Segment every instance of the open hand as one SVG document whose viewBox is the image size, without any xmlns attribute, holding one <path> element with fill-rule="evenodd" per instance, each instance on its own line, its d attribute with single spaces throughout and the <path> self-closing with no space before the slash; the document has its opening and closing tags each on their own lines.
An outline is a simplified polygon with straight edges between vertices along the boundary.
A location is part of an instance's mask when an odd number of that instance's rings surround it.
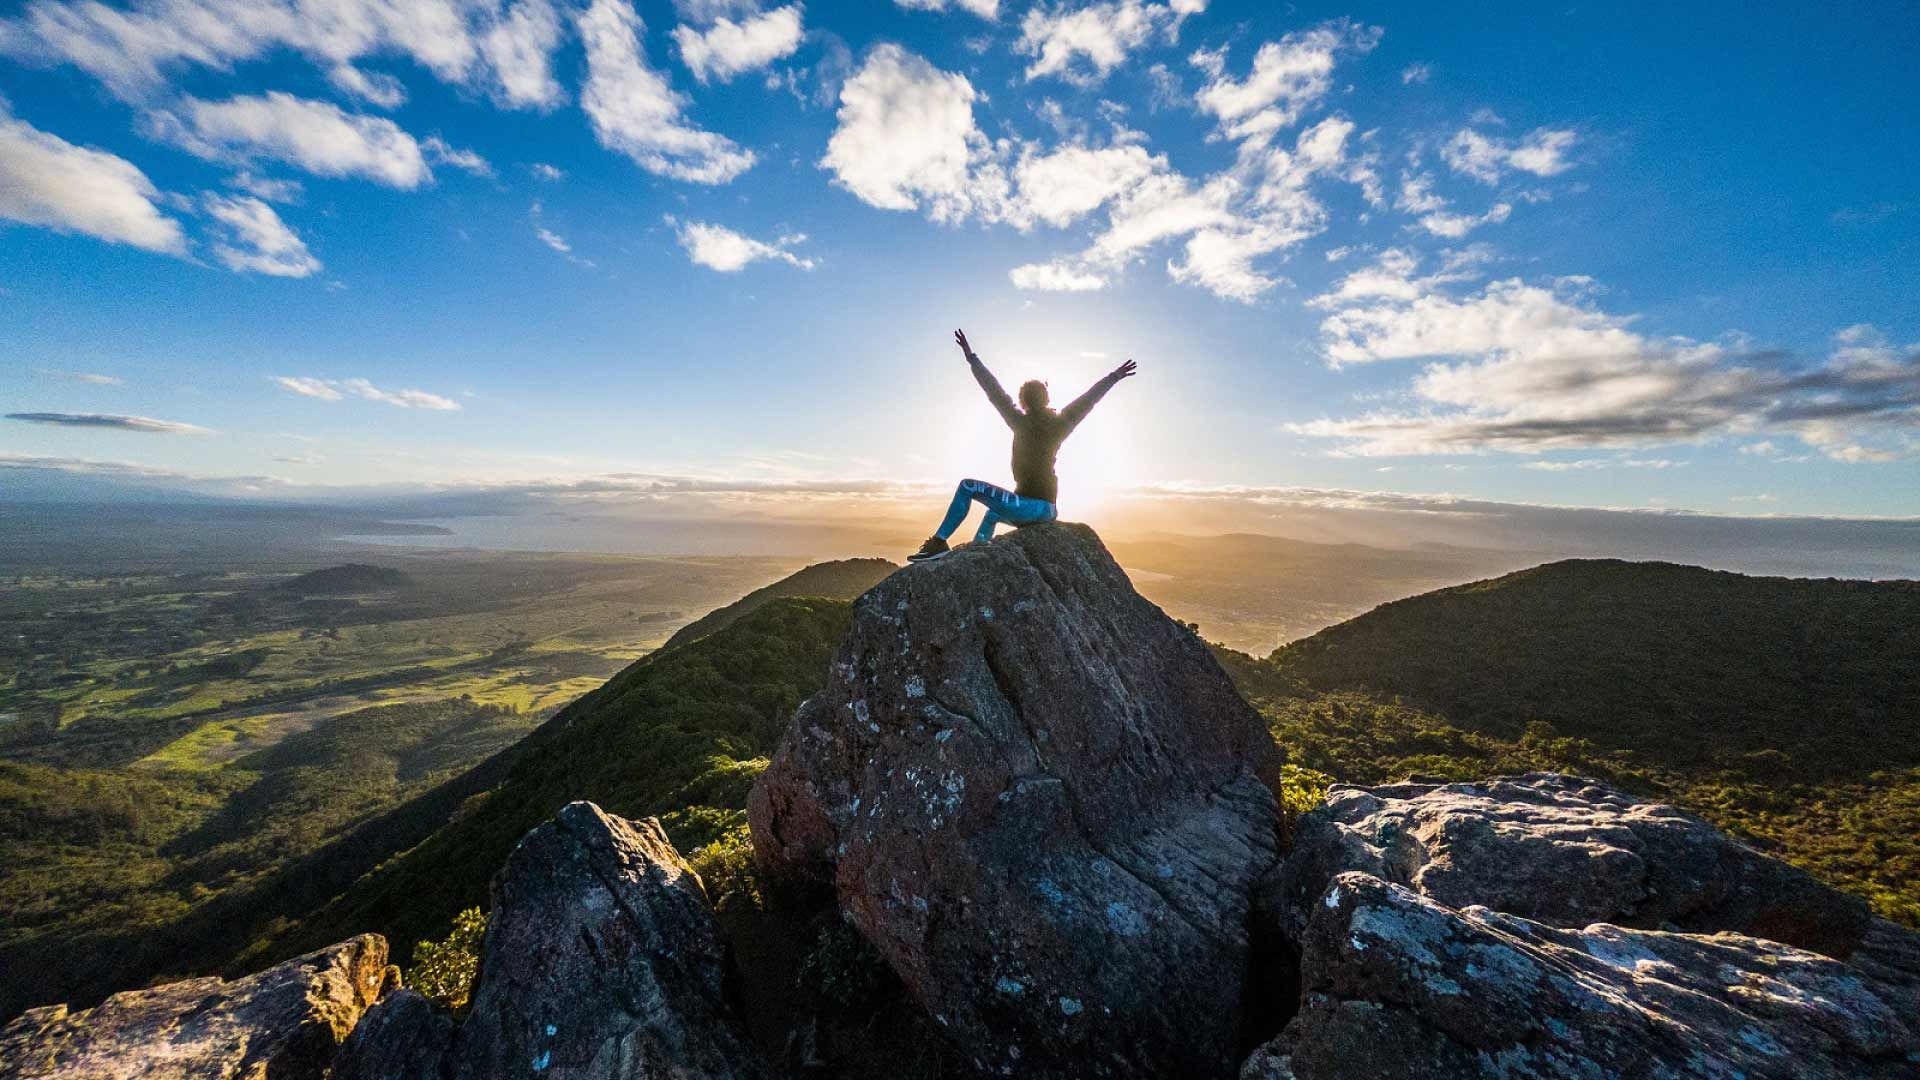
<svg viewBox="0 0 1920 1080">
<path fill-rule="evenodd" d="M 975 360 L 975 355 L 963 330 L 957 329 L 954 332 L 954 338 L 956 343 L 961 349 L 968 360 Z"/>
<path fill-rule="evenodd" d="M 1137 374 L 1137 363 L 1130 358 L 1117 368 L 1111 373 L 1120 380 Z"/>
</svg>

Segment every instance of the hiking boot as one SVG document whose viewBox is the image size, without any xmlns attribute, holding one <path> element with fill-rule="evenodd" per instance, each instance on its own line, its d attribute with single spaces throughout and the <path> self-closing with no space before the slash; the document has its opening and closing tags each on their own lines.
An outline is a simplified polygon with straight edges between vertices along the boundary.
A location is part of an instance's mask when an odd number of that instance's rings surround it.
<svg viewBox="0 0 1920 1080">
<path fill-rule="evenodd" d="M 935 536 L 929 538 L 918 551 L 908 556 L 908 562 L 923 562 L 939 558 L 949 553 L 950 548 L 947 541 Z"/>
</svg>

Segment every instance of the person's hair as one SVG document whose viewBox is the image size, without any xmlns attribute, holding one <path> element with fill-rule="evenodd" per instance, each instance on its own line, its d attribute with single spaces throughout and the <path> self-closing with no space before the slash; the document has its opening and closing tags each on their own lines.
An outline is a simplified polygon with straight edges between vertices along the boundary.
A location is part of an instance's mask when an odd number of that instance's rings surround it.
<svg viewBox="0 0 1920 1080">
<path fill-rule="evenodd" d="M 1049 398 L 1047 385 L 1039 380 L 1029 380 L 1020 387 L 1018 395 L 1021 406 L 1028 412 L 1038 412 L 1048 408 Z"/>
</svg>

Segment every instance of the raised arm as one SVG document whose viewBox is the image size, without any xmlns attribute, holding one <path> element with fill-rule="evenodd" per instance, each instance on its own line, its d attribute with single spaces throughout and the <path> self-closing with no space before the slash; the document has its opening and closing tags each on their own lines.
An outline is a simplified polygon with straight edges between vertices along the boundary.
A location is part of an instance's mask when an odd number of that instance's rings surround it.
<svg viewBox="0 0 1920 1080">
<path fill-rule="evenodd" d="M 1130 359 L 1099 380 L 1085 392 L 1061 410 L 1061 416 L 1066 421 L 1069 430 L 1079 425 L 1110 389 L 1124 379 L 1136 375 L 1137 367 L 1134 361 Z"/>
<path fill-rule="evenodd" d="M 1021 415 L 1008 394 L 971 348 L 963 331 L 957 329 L 954 336 L 957 345 L 962 349 L 974 377 L 1005 422 L 1011 427 L 1016 425 Z"/>
</svg>

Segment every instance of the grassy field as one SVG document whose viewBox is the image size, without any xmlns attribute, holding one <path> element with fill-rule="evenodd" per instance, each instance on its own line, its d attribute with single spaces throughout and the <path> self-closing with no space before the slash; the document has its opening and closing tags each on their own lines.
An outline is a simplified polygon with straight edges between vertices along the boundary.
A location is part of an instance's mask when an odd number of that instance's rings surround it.
<svg viewBox="0 0 1920 1080">
<path fill-rule="evenodd" d="M 383 561 L 406 575 L 404 587 L 351 594 L 310 595 L 293 588 L 303 567 L 109 576 L 37 574 L 4 582 L 0 613 L 13 631 L 0 646 L 0 757 L 53 765 L 201 770 L 218 767 L 345 713 L 371 705 L 465 698 L 525 715 L 528 727 L 666 639 L 680 625 L 796 567 L 794 561 L 757 558 L 640 558 L 398 551 Z"/>
</svg>

